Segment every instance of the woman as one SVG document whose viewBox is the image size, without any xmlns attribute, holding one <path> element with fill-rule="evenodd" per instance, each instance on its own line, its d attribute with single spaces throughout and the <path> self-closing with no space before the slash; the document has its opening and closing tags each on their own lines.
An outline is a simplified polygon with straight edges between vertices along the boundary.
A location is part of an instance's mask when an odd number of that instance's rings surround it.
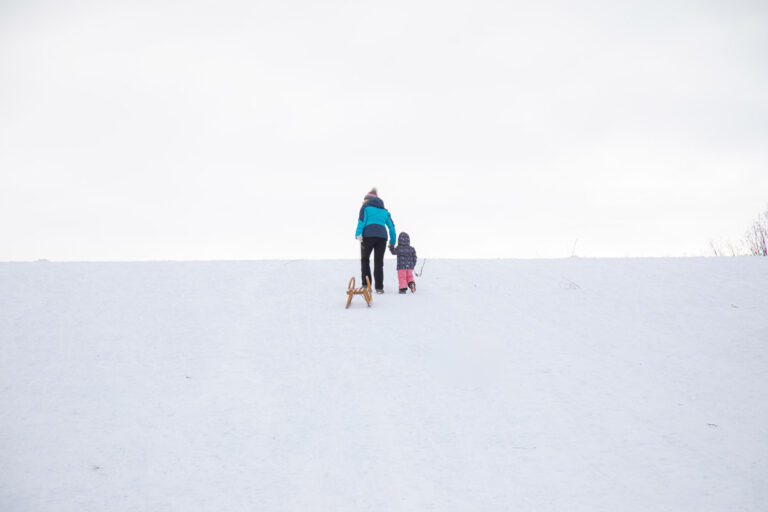
<svg viewBox="0 0 768 512">
<path fill-rule="evenodd" d="M 360 210 L 356 233 L 356 237 L 361 243 L 361 269 L 363 286 L 367 284 L 366 278 L 371 279 L 370 263 L 369 259 L 372 251 L 374 255 L 374 265 L 373 282 L 377 293 L 384 293 L 383 284 L 383 260 L 387 245 L 387 230 L 389 235 L 389 243 L 394 244 L 396 240 L 396 231 L 389 212 L 384 208 L 384 202 L 378 198 L 376 187 L 365 195 L 364 202 Z"/>
</svg>

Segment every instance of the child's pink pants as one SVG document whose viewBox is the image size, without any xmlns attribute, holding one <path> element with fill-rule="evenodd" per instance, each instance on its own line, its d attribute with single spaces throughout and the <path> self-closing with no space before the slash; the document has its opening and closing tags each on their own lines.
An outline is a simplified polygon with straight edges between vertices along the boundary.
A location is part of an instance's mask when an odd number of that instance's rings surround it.
<svg viewBox="0 0 768 512">
<path fill-rule="evenodd" d="M 410 282 L 414 281 L 413 273 L 413 269 L 399 269 L 397 271 L 399 284 L 399 288 L 402 289 L 407 288 Z"/>
</svg>

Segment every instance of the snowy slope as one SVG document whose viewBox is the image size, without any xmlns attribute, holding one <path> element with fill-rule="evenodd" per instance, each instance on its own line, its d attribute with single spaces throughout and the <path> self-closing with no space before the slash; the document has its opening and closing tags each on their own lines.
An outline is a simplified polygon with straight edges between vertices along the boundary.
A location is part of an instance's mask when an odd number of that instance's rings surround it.
<svg viewBox="0 0 768 512">
<path fill-rule="evenodd" d="M 428 261 L 415 295 L 397 296 L 393 259 L 386 260 L 387 295 L 377 296 L 369 310 L 358 296 L 349 310 L 344 310 L 346 284 L 359 265 L 353 261 L 292 261 L 184 263 L 0 263 L 0 509 L 4 512 L 57 511 L 462 511 L 764 511 L 768 495 L 768 258 Z"/>
</svg>

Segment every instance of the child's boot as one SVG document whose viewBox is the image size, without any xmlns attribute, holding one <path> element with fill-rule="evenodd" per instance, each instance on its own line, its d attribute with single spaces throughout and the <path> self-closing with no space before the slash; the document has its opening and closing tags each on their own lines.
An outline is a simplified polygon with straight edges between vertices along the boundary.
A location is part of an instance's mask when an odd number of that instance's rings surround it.
<svg viewBox="0 0 768 512">
<path fill-rule="evenodd" d="M 415 294 L 416 288 L 415 283 L 416 282 L 412 281 L 410 282 L 409 283 L 409 287 L 413 294 L 414 292 Z"/>
<path fill-rule="evenodd" d="M 403 288 L 399 289 L 399 294 L 405 294 L 407 292 L 407 288 Z"/>
</svg>

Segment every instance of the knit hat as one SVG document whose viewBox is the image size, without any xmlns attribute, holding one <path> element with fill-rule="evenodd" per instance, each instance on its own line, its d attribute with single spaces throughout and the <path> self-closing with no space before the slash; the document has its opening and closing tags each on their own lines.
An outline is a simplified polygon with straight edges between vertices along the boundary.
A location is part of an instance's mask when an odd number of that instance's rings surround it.
<svg viewBox="0 0 768 512">
<path fill-rule="evenodd" d="M 377 191 L 378 190 L 374 187 L 365 195 L 364 200 L 369 200 L 373 198 L 378 198 Z"/>
</svg>

